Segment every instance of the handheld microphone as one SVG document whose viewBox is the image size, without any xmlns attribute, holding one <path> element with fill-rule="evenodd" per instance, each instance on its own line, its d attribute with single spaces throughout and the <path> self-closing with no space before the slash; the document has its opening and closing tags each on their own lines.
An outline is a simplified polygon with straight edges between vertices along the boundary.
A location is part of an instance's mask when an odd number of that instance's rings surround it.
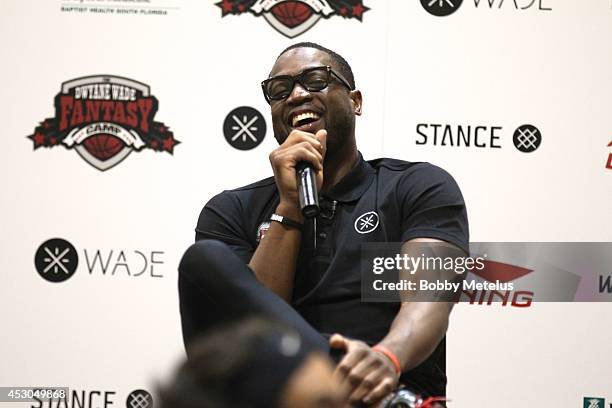
<svg viewBox="0 0 612 408">
<path fill-rule="evenodd" d="M 320 210 L 319 207 L 318 195 L 316 183 L 315 171 L 309 163 L 305 162 L 299 162 L 296 166 L 296 172 L 298 192 L 300 207 L 305 218 L 312 218 L 317 216 Z"/>
</svg>

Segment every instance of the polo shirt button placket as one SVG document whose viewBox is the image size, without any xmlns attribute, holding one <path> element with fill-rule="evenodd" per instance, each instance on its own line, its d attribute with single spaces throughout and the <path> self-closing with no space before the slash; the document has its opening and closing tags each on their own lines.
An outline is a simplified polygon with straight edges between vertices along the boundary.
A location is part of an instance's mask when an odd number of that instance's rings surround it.
<svg viewBox="0 0 612 408">
<path fill-rule="evenodd" d="M 316 251 L 318 246 L 317 244 L 319 240 L 322 241 L 326 240 L 329 234 L 329 230 L 333 227 L 333 219 L 335 214 L 336 208 L 338 202 L 335 200 L 330 201 L 330 200 L 323 197 L 319 197 L 320 209 L 321 210 L 318 216 L 314 220 L 314 246 Z"/>
</svg>

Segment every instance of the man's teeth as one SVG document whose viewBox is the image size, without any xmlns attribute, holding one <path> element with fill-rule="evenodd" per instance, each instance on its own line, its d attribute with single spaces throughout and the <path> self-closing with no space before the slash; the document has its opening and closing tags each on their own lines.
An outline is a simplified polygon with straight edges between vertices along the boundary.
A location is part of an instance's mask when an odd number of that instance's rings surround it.
<svg viewBox="0 0 612 408">
<path fill-rule="evenodd" d="M 301 113 L 293 117 L 292 122 L 292 126 L 296 126 L 297 124 L 303 120 L 307 119 L 311 119 L 315 120 L 319 119 L 319 115 L 313 112 L 304 112 L 306 113 Z"/>
</svg>

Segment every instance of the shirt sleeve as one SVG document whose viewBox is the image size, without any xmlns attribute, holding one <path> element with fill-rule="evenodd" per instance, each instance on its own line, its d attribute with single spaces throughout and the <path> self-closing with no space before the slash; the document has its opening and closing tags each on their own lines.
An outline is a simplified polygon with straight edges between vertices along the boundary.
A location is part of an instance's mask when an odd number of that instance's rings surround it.
<svg viewBox="0 0 612 408">
<path fill-rule="evenodd" d="M 205 205 L 200 214 L 196 228 L 195 240 L 210 239 L 218 240 L 226 244 L 247 264 L 250 260 L 254 251 L 253 245 L 249 242 L 242 218 L 243 213 L 241 204 L 237 197 L 232 192 L 224 191 L 214 197 Z"/>
<path fill-rule="evenodd" d="M 459 187 L 451 175 L 444 170 L 428 163 L 421 163 L 411 171 L 405 174 L 400 185 L 400 194 L 402 198 L 402 242 L 417 238 L 433 238 L 448 242 L 460 248 L 469 253 L 469 230 L 466 206 Z"/>
</svg>

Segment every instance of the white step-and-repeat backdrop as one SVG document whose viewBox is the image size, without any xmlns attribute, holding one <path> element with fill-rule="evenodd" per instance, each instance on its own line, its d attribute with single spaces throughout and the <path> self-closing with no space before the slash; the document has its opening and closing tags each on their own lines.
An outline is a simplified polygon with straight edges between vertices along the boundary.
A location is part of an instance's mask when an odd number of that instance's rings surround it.
<svg viewBox="0 0 612 408">
<path fill-rule="evenodd" d="M 65 386 L 75 391 L 66 403 L 25 404 L 37 408 L 143 408 L 156 380 L 165 378 L 183 354 L 176 287 L 178 261 L 192 240 L 199 210 L 213 194 L 271 175 L 267 155 L 275 146 L 268 108 L 259 87 L 281 49 L 297 41 L 314 41 L 338 51 L 349 61 L 364 97 L 364 115 L 358 119 L 358 145 L 367 159 L 383 156 L 439 164 L 455 176 L 467 200 L 472 241 L 612 241 L 612 0 L 354 0 L 350 1 L 158 0 L 4 0 L 0 6 L 0 44 L 2 91 L 0 114 L 2 121 L 0 279 L 2 334 L 0 386 Z M 448 393 L 454 407 L 607 407 L 612 400 L 610 303 L 510 304 L 458 304 L 448 333 Z"/>
</svg>

